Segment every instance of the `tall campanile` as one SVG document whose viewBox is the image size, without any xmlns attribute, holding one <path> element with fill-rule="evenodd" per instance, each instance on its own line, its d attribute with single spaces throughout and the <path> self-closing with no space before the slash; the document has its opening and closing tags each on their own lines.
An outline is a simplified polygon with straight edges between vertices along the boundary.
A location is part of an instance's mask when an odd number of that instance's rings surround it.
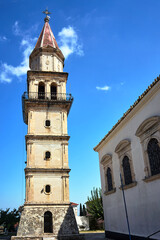
<svg viewBox="0 0 160 240">
<path fill-rule="evenodd" d="M 24 121 L 28 126 L 28 131 L 26 137 L 26 141 L 27 161 L 25 170 L 26 188 L 26 194 L 24 208 L 21 217 L 17 236 L 11 239 L 31 239 L 35 240 L 44 239 L 72 239 L 80 239 L 80 237 L 72 207 L 70 206 L 69 193 L 69 174 L 70 170 L 68 164 L 68 143 L 69 137 L 67 131 L 67 119 L 73 100 L 71 94 L 66 94 L 66 86 L 68 73 L 63 72 L 64 60 L 64 56 L 59 48 L 49 24 L 49 11 L 45 11 L 46 16 L 44 20 L 45 22 L 35 47 L 30 56 L 29 61 L 30 69 L 27 73 L 27 92 L 23 96 L 23 113 Z"/>
</svg>

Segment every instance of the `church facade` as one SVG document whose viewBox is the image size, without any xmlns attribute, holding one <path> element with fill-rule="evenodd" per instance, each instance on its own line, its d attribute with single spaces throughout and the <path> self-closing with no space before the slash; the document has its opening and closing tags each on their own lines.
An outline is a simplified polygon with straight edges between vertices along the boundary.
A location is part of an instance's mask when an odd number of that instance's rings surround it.
<svg viewBox="0 0 160 240">
<path fill-rule="evenodd" d="M 104 211 L 106 237 L 116 239 L 129 239 L 129 234 L 124 204 L 123 191 L 124 191 L 125 198 L 127 209 L 129 225 L 132 239 L 146 240 L 149 235 L 153 239 L 160 239 L 160 156 L 160 77 L 158 77 L 135 102 L 130 108 L 94 149 L 95 151 L 99 153 L 99 159 Z M 120 176 L 121 175 L 122 182 L 121 183 Z"/>
<path fill-rule="evenodd" d="M 26 193 L 24 207 L 21 217 L 17 235 L 11 238 L 15 240 L 22 239 L 31 239 L 35 240 L 44 239 L 78 239 L 82 238 L 79 234 L 74 212 L 69 199 L 69 174 L 70 170 L 68 162 L 68 144 L 69 138 L 67 130 L 67 119 L 73 100 L 71 94 L 66 94 L 66 86 L 68 73 L 63 72 L 64 60 L 64 56 L 59 48 L 49 24 L 49 20 L 48 11 L 46 11 L 46 16 L 44 25 L 35 47 L 30 56 L 29 63 L 31 69 L 27 73 L 27 92 L 22 96 L 23 104 L 23 113 L 24 121 L 28 126 L 27 136 L 25 136 L 26 142 L 27 159 L 25 171 L 26 189 Z"/>
</svg>

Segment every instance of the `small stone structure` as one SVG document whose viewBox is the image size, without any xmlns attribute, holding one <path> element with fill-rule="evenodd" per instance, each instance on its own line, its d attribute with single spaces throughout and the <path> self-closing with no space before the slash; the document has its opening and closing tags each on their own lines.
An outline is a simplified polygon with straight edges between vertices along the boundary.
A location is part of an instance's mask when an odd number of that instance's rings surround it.
<svg viewBox="0 0 160 240">
<path fill-rule="evenodd" d="M 78 229 L 81 231 L 85 231 L 90 229 L 89 226 L 89 218 L 85 216 L 76 216 L 77 226 L 78 224 Z"/>
<path fill-rule="evenodd" d="M 77 234 L 78 230 L 75 221 L 74 213 L 73 212 L 72 207 L 64 206 L 63 207 L 59 206 L 54 206 L 50 207 L 25 207 L 25 208 L 22 214 L 20 224 L 18 231 L 18 236 L 20 232 L 21 236 L 32 236 L 37 235 L 35 236 L 43 235 L 44 231 L 45 230 L 41 227 L 44 225 L 44 213 L 48 211 L 48 210 L 52 213 L 53 219 L 53 229 L 54 235 L 62 235 Z"/>
</svg>

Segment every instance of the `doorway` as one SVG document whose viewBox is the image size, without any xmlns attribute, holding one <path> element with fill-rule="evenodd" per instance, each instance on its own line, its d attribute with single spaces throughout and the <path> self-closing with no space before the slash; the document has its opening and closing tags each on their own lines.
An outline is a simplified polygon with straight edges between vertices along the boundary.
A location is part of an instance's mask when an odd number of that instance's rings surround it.
<svg viewBox="0 0 160 240">
<path fill-rule="evenodd" d="M 44 213 L 44 233 L 53 233 L 52 217 L 52 213 L 49 211 L 48 211 Z"/>
</svg>

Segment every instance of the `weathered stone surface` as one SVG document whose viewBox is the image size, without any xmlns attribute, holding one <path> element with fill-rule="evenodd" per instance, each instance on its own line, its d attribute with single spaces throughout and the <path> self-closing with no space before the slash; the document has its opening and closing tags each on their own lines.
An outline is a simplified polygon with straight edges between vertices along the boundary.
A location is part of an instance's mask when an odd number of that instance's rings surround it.
<svg viewBox="0 0 160 240">
<path fill-rule="evenodd" d="M 76 234 L 80 234 L 79 233 L 76 221 L 74 214 L 73 209 L 71 206 L 67 206 L 63 205 L 65 206 L 45 206 L 39 207 L 35 206 L 31 207 L 25 206 L 21 216 L 20 222 L 17 235 L 19 237 L 31 236 L 31 237 L 35 236 L 37 237 L 46 235 L 46 233 L 44 233 L 44 213 L 49 210 L 52 214 L 53 230 L 53 235 L 60 236 Z"/>
<path fill-rule="evenodd" d="M 74 235 L 59 236 L 45 237 L 20 237 L 14 236 L 10 239 L 13 240 L 83 240 L 85 239 L 85 235 L 83 234 L 76 234 Z"/>
</svg>

